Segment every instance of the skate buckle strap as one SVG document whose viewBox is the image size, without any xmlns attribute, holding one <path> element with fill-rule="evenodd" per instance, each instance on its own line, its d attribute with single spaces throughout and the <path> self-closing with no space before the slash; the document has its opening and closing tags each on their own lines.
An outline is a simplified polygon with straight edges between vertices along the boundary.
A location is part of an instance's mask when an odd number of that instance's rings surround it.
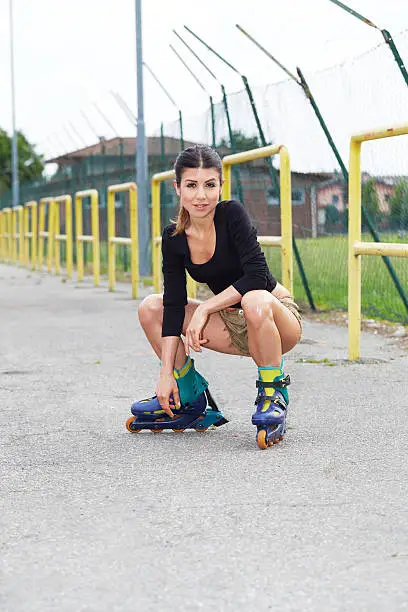
<svg viewBox="0 0 408 612">
<path fill-rule="evenodd" d="M 271 382 L 265 382 L 261 380 L 257 380 L 256 383 L 256 387 L 265 389 L 268 388 L 273 388 L 275 389 L 284 388 L 290 385 L 290 377 L 288 374 L 286 377 L 281 380 L 279 380 Z"/>
</svg>

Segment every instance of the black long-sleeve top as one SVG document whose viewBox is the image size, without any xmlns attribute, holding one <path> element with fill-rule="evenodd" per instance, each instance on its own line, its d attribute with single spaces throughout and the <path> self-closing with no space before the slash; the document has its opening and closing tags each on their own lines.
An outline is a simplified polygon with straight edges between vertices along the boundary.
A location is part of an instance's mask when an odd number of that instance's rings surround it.
<svg viewBox="0 0 408 612">
<path fill-rule="evenodd" d="M 261 289 L 271 291 L 275 288 L 277 281 L 271 274 L 257 239 L 256 231 L 243 205 L 236 200 L 220 201 L 215 210 L 214 221 L 216 233 L 216 244 L 214 253 L 210 260 L 202 264 L 192 264 L 187 238 L 184 232 L 172 237 L 175 227 L 174 223 L 165 227 L 162 236 L 162 246 L 164 286 L 164 313 L 162 331 L 162 337 L 181 335 L 187 301 L 186 278 L 186 270 L 195 281 L 202 283 L 206 283 L 214 294 L 218 294 L 231 285 L 243 296 L 248 291 Z M 241 307 L 238 302 L 234 307 Z"/>
</svg>

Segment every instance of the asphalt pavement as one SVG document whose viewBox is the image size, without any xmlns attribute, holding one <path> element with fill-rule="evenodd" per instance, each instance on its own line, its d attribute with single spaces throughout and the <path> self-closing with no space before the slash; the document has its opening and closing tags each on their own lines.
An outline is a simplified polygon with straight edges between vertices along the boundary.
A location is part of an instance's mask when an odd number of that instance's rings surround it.
<svg viewBox="0 0 408 612">
<path fill-rule="evenodd" d="M 83 284 L 0 264 L 0 544 L 0 608 L 2 612 L 253 611 L 353 611 L 388 612 L 408 609 L 408 354 L 398 339 L 367 332 L 362 335 L 362 363 L 347 363 L 347 328 L 305 319 L 303 341 L 286 357 L 286 371 L 291 375 L 289 429 L 283 442 L 264 451 L 258 449 L 251 420 L 255 395 L 256 366 L 250 359 L 205 352 L 196 358 L 197 369 L 210 381 L 210 389 L 230 422 L 216 431 L 154 434 L 147 432 L 131 435 L 125 428 L 131 402 L 153 394 L 159 365 L 137 321 L 137 301 L 132 301 L 129 286 L 119 284 L 113 294 L 87 280 Z"/>
</svg>

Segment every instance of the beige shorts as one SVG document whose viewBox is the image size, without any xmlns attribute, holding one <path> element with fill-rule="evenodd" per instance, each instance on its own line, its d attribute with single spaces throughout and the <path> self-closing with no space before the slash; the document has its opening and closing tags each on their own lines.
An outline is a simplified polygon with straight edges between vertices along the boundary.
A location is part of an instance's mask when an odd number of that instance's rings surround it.
<svg viewBox="0 0 408 612">
<path fill-rule="evenodd" d="M 248 345 L 248 337 L 246 320 L 242 309 L 235 308 L 237 309 L 222 309 L 219 313 L 231 337 L 232 345 L 243 355 L 250 356 Z M 291 296 L 280 297 L 276 298 L 296 317 L 301 327 L 301 316 L 297 305 Z"/>
</svg>

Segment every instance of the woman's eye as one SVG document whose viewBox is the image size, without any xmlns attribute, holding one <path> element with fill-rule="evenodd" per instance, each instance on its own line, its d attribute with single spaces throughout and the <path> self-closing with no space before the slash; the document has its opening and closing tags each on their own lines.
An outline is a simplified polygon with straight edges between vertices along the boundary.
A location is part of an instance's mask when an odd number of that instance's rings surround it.
<svg viewBox="0 0 408 612">
<path fill-rule="evenodd" d="M 208 183 L 207 186 L 209 188 L 215 188 L 216 184 L 215 186 L 215 183 Z"/>
<path fill-rule="evenodd" d="M 195 184 L 193 183 L 189 183 L 188 185 L 187 183 L 187 188 L 195 188 Z"/>
</svg>

